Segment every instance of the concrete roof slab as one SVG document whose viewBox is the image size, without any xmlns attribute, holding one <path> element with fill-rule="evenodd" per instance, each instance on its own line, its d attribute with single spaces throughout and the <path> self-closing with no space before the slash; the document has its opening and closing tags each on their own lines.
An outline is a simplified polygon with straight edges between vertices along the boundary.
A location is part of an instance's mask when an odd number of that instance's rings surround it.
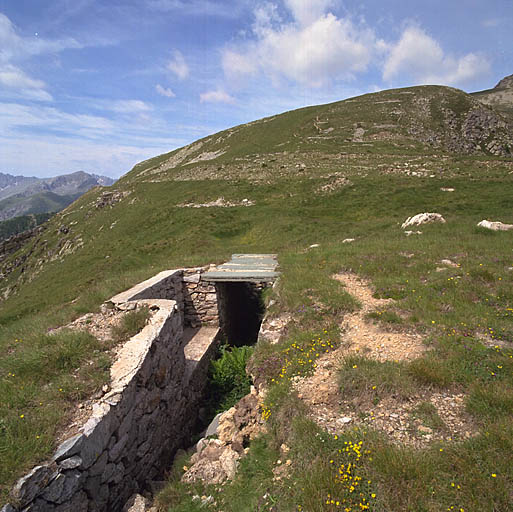
<svg viewBox="0 0 513 512">
<path fill-rule="evenodd" d="M 235 282 L 240 281 L 263 282 L 273 281 L 281 274 L 275 270 L 278 268 L 277 254 L 233 254 L 230 261 L 220 265 L 202 275 L 200 280 L 212 282 Z"/>
</svg>

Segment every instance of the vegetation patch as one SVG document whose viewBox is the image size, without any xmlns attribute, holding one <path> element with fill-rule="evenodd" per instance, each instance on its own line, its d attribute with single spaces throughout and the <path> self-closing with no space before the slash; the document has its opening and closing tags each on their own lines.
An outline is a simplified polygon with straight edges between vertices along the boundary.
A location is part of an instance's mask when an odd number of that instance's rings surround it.
<svg viewBox="0 0 513 512">
<path fill-rule="evenodd" d="M 246 365 L 253 352 L 253 347 L 249 346 L 231 347 L 222 344 L 219 356 L 211 362 L 209 373 L 209 382 L 207 386 L 208 392 L 208 403 L 207 407 L 210 412 L 209 416 L 213 416 L 216 414 L 227 410 L 237 403 L 243 397 L 249 393 L 252 380 L 246 371 Z"/>
<path fill-rule="evenodd" d="M 1 497 L 5 499 L 9 490 L 9 483 L 22 471 L 28 470 L 35 461 L 42 461 L 53 452 L 56 437 L 74 412 L 76 403 L 92 394 L 108 381 L 110 362 L 105 347 L 88 333 L 63 330 L 51 335 L 36 335 L 25 338 L 13 338 L 7 355 L 0 360 L 0 464 Z"/>
<path fill-rule="evenodd" d="M 151 315 L 150 309 L 145 306 L 132 311 L 127 312 L 121 319 L 119 323 L 111 328 L 111 332 L 112 338 L 115 343 L 123 342 L 128 340 L 143 329 L 147 323 Z"/>
</svg>

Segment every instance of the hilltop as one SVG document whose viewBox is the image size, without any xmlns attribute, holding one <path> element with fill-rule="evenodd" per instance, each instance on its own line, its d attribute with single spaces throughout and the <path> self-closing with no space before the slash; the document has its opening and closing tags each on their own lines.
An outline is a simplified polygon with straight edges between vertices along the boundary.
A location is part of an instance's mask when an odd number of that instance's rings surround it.
<svg viewBox="0 0 513 512">
<path fill-rule="evenodd" d="M 37 229 L 23 245 L 7 247 L 0 256 L 0 324 L 0 346 L 6 355 L 0 362 L 0 482 L 5 490 L 24 471 L 53 452 L 56 434 L 67 422 L 76 403 L 101 388 L 109 365 L 101 345 L 79 338 L 52 337 L 46 334 L 86 313 L 98 311 L 103 301 L 164 269 L 202 266 L 228 260 L 231 253 L 277 253 L 283 277 L 271 296 L 270 319 L 286 325 L 277 344 L 257 345 L 251 368 L 254 379 L 269 388 L 264 410 L 270 429 L 252 445 L 235 482 L 219 489 L 175 485 L 161 501 L 171 510 L 201 510 L 190 494 L 213 495 L 223 506 L 209 505 L 211 510 L 257 510 L 265 505 L 280 510 L 337 510 L 336 501 L 353 497 L 338 475 L 348 445 L 363 482 L 362 496 L 376 501 L 371 510 L 509 510 L 513 477 L 509 456 L 513 434 L 512 412 L 511 232 L 490 232 L 475 226 L 484 219 L 513 223 L 513 126 L 505 111 L 482 102 L 483 93 L 472 95 L 449 87 L 423 86 L 378 92 L 325 105 L 303 108 L 229 129 L 139 164 L 108 189 L 93 188 Z M 332 396 L 332 413 L 351 420 L 335 435 L 319 427 L 316 397 L 293 387 L 310 377 L 325 387 L 321 394 Z M 354 353 L 345 349 L 357 339 L 352 328 L 364 325 L 369 338 L 378 331 L 391 355 L 399 353 L 384 338 L 416 340 L 410 357 L 378 357 L 380 345 Z M 314 350 L 319 339 L 342 351 L 318 374 L 313 362 L 301 375 L 298 352 Z M 407 236 L 401 226 L 405 219 L 420 212 L 439 212 L 447 222 L 420 226 Z M 405 436 L 389 434 L 387 428 L 404 429 Z M 454 416 L 446 414 L 447 404 L 456 404 Z M 373 425 L 374 413 L 386 415 Z"/>
<path fill-rule="evenodd" d="M 513 120 L 513 75 L 509 75 L 498 82 L 496 86 L 492 89 L 472 93 L 473 96 L 480 101 L 495 108 L 499 112 Z"/>
</svg>

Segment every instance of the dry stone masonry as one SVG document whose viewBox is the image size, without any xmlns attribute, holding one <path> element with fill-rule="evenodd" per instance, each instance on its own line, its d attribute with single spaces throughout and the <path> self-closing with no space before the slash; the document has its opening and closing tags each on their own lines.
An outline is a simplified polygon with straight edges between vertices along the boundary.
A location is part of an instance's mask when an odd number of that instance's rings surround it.
<svg viewBox="0 0 513 512">
<path fill-rule="evenodd" d="M 110 391 L 94 404 L 91 416 L 76 435 L 64 441 L 57 449 L 51 461 L 37 467 L 18 481 L 12 492 L 13 504 L 4 506 L 1 512 L 104 511 L 120 510 L 133 493 L 142 489 L 169 465 L 176 451 L 188 441 L 197 416 L 196 412 L 207 379 L 208 363 L 213 354 L 219 335 L 214 286 L 202 283 L 199 278 L 202 269 L 165 271 L 125 292 L 114 297 L 104 304 L 103 308 L 133 309 L 138 305 L 148 306 L 153 313 L 148 325 L 120 348 L 111 370 Z M 209 340 L 202 339 L 201 347 L 194 347 L 195 337 L 183 334 L 193 325 L 198 327 L 203 322 L 213 324 L 208 331 Z"/>
<path fill-rule="evenodd" d="M 149 323 L 126 343 L 118 348 L 116 359 L 112 366 L 109 391 L 93 404 L 92 413 L 76 434 L 61 443 L 51 460 L 35 468 L 17 482 L 12 491 L 13 503 L 3 507 L 0 512 L 119 512 L 134 493 L 141 492 L 170 466 L 176 451 L 189 443 L 197 420 L 197 411 L 204 395 L 209 363 L 223 334 L 223 324 L 233 330 L 226 307 L 240 300 L 241 289 L 251 307 L 264 284 L 256 282 L 216 283 L 202 277 L 210 267 L 164 271 L 124 292 L 112 297 L 101 309 L 125 311 L 146 305 L 152 313 Z M 260 310 L 256 315 L 260 327 Z M 236 314 L 243 314 L 242 309 L 237 309 Z"/>
</svg>

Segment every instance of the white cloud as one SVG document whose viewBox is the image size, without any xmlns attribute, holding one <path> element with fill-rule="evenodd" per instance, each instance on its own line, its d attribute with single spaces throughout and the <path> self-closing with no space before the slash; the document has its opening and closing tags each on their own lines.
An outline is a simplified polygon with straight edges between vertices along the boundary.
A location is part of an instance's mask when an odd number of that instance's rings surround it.
<svg viewBox="0 0 513 512">
<path fill-rule="evenodd" d="M 7 93 L 12 96 L 40 101 L 52 101 L 52 97 L 46 90 L 46 84 L 42 81 L 31 77 L 17 65 L 13 64 L 28 58 L 46 53 L 56 53 L 66 48 L 80 48 L 79 43 L 73 39 L 58 40 L 52 41 L 37 37 L 31 37 L 23 38 L 18 35 L 14 26 L 7 16 L 0 12 L 0 87 L 11 92 Z"/>
<path fill-rule="evenodd" d="M 60 111 L 52 107 L 48 107 L 27 105 L 22 105 L 14 103 L 0 103 L 0 133 L 7 134 L 12 134 L 23 128 L 34 129 L 43 128 L 52 132 L 52 130 L 69 132 L 70 134 L 93 138 L 97 137 L 102 138 L 107 134 L 113 132 L 114 128 L 114 124 L 108 119 L 104 117 L 81 114 L 71 114 Z"/>
<path fill-rule="evenodd" d="M 256 21 L 253 27 L 254 41 L 247 44 L 243 51 L 232 48 L 225 49 L 222 56 L 223 69 L 228 79 L 240 78 L 258 71 L 276 82 L 282 77 L 308 86 L 317 87 L 323 86 L 334 80 L 352 80 L 355 74 L 367 70 L 375 45 L 375 34 L 368 28 L 357 26 L 348 18 L 339 18 L 326 10 L 333 3 L 329 0 L 320 0 L 314 4 L 305 0 L 285 0 L 295 21 L 285 23 L 278 17 L 275 4 L 266 4 L 255 10 Z"/>
<path fill-rule="evenodd" d="M 38 37 L 22 37 L 17 34 L 14 26 L 8 17 L 0 12 L 0 61 L 6 62 L 17 59 L 23 59 L 32 56 L 48 53 L 56 53 L 67 48 L 81 48 L 82 46 L 75 39 L 70 38 L 59 40 L 49 40 Z"/>
<path fill-rule="evenodd" d="M 46 85 L 43 81 L 32 78 L 19 68 L 11 64 L 0 63 L 0 90 L 4 89 L 3 95 L 5 95 L 17 98 L 22 98 L 40 101 L 52 101 L 52 97 L 45 89 Z"/>
<path fill-rule="evenodd" d="M 45 87 L 45 83 L 43 81 L 30 78 L 29 76 L 20 69 L 15 66 L 7 64 L 0 67 L 0 84 L 1 84 L 7 87 L 30 89 L 39 89 Z"/>
<path fill-rule="evenodd" d="M 483 27 L 488 28 L 494 28 L 500 25 L 501 24 L 501 20 L 497 18 L 491 18 L 493 19 L 488 19 L 483 21 L 482 24 Z"/>
<path fill-rule="evenodd" d="M 404 31 L 399 41 L 395 44 L 390 46 L 390 51 L 383 68 L 383 78 L 388 81 L 402 75 L 418 84 L 441 84 L 454 85 L 463 84 L 486 74 L 490 72 L 490 64 L 484 56 L 472 52 L 460 58 L 445 53 L 440 44 L 419 27 L 408 27 Z"/>
<path fill-rule="evenodd" d="M 200 101 L 203 103 L 209 102 L 212 103 L 220 103 L 235 104 L 235 98 L 234 98 L 224 91 L 219 89 L 215 91 L 210 91 L 200 94 Z"/>
<path fill-rule="evenodd" d="M 300 24 L 306 26 L 312 24 L 324 15 L 330 7 L 334 4 L 334 0 L 284 0 L 285 4 L 291 12 L 295 20 Z"/>
<path fill-rule="evenodd" d="M 19 172 L 25 175 L 53 176 L 67 172 L 83 170 L 113 177 L 117 177 L 127 172 L 138 162 L 169 151 L 182 144 L 172 140 L 167 141 L 159 141 L 158 145 L 149 140 L 140 145 L 124 144 L 80 139 L 74 140 L 60 137 L 11 137 L 5 142 L 0 135 L 0 148 L 3 168 L 15 173 Z"/>
<path fill-rule="evenodd" d="M 155 88 L 158 94 L 162 95 L 162 96 L 170 98 L 174 98 L 176 95 L 170 88 L 166 88 L 162 86 L 159 84 L 157 84 Z"/>
<path fill-rule="evenodd" d="M 242 54 L 232 50 L 228 49 L 222 53 L 222 66 L 225 73 L 230 81 L 237 80 L 241 77 L 253 74 L 258 70 L 258 63 L 253 59 L 252 59 L 250 54 Z"/>
<path fill-rule="evenodd" d="M 143 129 L 136 124 L 130 126 L 123 120 L 117 121 L 99 116 L 67 113 L 52 107 L 37 105 L 22 105 L 14 103 L 0 103 L 0 146 L 1 164 L 3 168 L 27 175 L 49 176 L 76 170 L 97 171 L 102 174 L 116 176 L 127 171 L 137 162 L 179 147 L 208 132 L 209 128 L 183 126 L 179 130 L 166 124 L 162 126 L 155 126 L 151 123 L 145 124 Z M 166 135 L 170 132 L 188 134 L 184 137 L 172 138 Z"/>
<path fill-rule="evenodd" d="M 173 58 L 167 63 L 167 69 L 171 71 L 181 80 L 187 78 L 189 74 L 189 68 L 182 53 L 178 50 L 174 50 L 173 54 Z"/>
<path fill-rule="evenodd" d="M 154 109 L 151 106 L 140 100 L 117 100 L 108 108 L 115 112 L 125 114 L 142 113 L 150 111 Z"/>
</svg>

